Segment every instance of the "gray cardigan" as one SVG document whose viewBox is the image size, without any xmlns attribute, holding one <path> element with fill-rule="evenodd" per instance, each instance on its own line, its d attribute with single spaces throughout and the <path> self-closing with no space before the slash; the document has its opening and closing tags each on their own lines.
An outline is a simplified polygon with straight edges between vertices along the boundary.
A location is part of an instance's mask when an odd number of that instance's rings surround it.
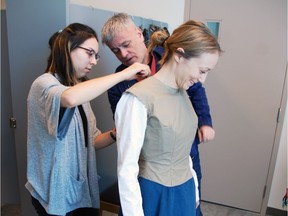
<svg viewBox="0 0 288 216">
<path fill-rule="evenodd" d="M 63 85 L 52 75 L 47 72 L 36 79 L 32 85 L 27 99 L 28 111 L 27 159 L 27 180 L 26 187 L 34 198 L 38 200 L 49 214 L 63 215 L 77 208 L 88 207 L 99 208 L 99 197 L 98 178 L 96 166 L 96 156 L 93 144 L 94 138 L 102 132 L 97 129 L 95 117 L 89 103 L 82 104 L 88 121 L 88 146 L 85 148 L 85 141 L 83 125 L 79 111 L 77 107 L 66 109 L 59 125 L 60 102 L 60 98 L 63 91 L 69 87 Z"/>
</svg>

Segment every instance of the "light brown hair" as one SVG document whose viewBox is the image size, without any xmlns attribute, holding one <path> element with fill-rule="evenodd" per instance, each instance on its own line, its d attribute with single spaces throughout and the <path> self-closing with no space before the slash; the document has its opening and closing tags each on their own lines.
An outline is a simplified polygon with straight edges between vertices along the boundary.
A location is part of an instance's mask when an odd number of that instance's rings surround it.
<svg viewBox="0 0 288 216">
<path fill-rule="evenodd" d="M 161 66 L 170 59 L 173 53 L 177 53 L 184 57 L 188 59 L 194 57 L 199 57 L 202 53 L 207 52 L 217 52 L 221 53 L 222 51 L 218 42 L 216 38 L 209 29 L 206 25 L 201 22 L 190 20 L 181 25 L 173 31 L 172 35 L 170 36 L 164 31 L 158 31 L 152 34 L 148 48 L 149 51 L 151 51 L 157 46 L 164 46 L 165 51 L 161 60 L 160 63 Z M 184 51 L 184 53 L 177 50 L 178 48 L 182 48 Z"/>
</svg>

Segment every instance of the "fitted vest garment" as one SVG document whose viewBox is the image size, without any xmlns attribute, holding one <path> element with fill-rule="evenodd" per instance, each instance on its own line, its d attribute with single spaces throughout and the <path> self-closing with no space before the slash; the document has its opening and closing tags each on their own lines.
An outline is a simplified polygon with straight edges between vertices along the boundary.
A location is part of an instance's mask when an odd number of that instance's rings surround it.
<svg viewBox="0 0 288 216">
<path fill-rule="evenodd" d="M 150 77 L 136 84 L 129 89 L 127 91 L 133 94 L 143 103 L 147 110 L 148 118 L 144 141 L 139 160 L 139 176 L 156 182 L 166 186 L 176 186 L 181 184 L 192 178 L 192 173 L 190 164 L 191 160 L 189 155 L 195 135 L 197 129 L 198 119 L 187 94 L 185 90 L 172 88 L 164 84 L 154 77 Z"/>
</svg>

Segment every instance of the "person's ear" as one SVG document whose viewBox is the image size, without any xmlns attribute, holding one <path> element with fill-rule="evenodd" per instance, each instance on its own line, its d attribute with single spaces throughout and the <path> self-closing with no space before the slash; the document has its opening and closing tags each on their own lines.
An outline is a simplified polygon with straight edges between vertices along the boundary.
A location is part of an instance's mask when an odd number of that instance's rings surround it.
<svg viewBox="0 0 288 216">
<path fill-rule="evenodd" d="M 177 53 L 175 53 L 174 56 L 175 61 L 178 63 L 180 62 L 180 60 L 181 56 Z"/>
<path fill-rule="evenodd" d="M 177 50 L 179 53 L 183 53 L 184 55 L 185 52 L 183 48 L 179 47 L 178 49 L 177 47 Z"/>
<path fill-rule="evenodd" d="M 137 36 L 142 39 L 144 40 L 144 36 L 142 30 L 138 27 L 136 27 Z"/>
<path fill-rule="evenodd" d="M 176 62 L 179 63 L 181 59 L 182 55 L 180 55 L 185 53 L 183 48 L 177 48 L 177 51 L 174 56 Z"/>
</svg>

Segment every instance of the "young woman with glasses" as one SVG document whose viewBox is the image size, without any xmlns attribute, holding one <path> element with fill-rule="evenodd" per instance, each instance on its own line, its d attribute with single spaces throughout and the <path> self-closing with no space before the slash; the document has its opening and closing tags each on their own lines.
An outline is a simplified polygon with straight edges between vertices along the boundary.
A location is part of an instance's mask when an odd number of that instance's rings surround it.
<svg viewBox="0 0 288 216">
<path fill-rule="evenodd" d="M 100 59 L 98 40 L 96 32 L 88 26 L 78 23 L 73 23 L 54 36 L 50 43 L 51 51 L 46 72 L 38 77 L 32 84 L 27 100 L 28 112 L 28 124 L 27 145 L 28 157 L 27 176 L 28 180 L 26 186 L 32 197 L 32 203 L 39 215 L 74 215 L 98 215 L 99 201 L 99 192 L 95 150 L 103 148 L 114 143 L 115 129 L 102 134 L 96 125 L 96 119 L 90 105 L 90 101 L 121 81 L 149 75 L 150 71 L 148 65 L 135 64 L 119 73 L 89 80 L 87 76 Z"/>
</svg>

